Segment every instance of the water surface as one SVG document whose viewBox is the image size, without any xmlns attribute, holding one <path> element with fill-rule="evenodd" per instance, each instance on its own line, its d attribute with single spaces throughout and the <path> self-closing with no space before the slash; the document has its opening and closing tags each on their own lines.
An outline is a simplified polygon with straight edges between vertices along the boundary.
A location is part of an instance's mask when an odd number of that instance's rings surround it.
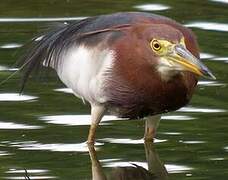
<svg viewBox="0 0 228 180">
<path fill-rule="evenodd" d="M 162 118 L 156 139 L 154 144 L 144 144 L 142 139 L 144 131 L 144 122 L 136 120 L 130 121 L 107 115 L 98 130 L 97 137 L 96 149 L 88 148 L 85 143 L 90 122 L 89 107 L 73 96 L 70 90 L 63 86 L 54 73 L 50 75 L 48 80 L 43 79 L 36 81 L 32 80 L 28 85 L 25 92 L 22 96 L 18 95 L 20 85 L 20 75 L 16 74 L 6 83 L 0 86 L 0 179 L 25 179 L 25 168 L 30 179 L 91 179 L 91 157 L 93 165 L 97 165 L 99 171 L 108 176 L 117 171 L 124 171 L 128 167 L 134 168 L 139 166 L 154 172 L 161 179 L 192 179 L 196 180 L 207 179 L 215 179 L 224 180 L 228 179 L 228 102 L 228 75 L 227 71 L 228 53 L 228 2 L 224 0 L 210 0 L 199 1 L 195 0 L 179 1 L 175 0 L 171 1 L 166 0 L 148 1 L 139 0 L 107 1 L 99 0 L 93 1 L 53 0 L 45 1 L 41 0 L 33 1 L 26 0 L 22 1 L 10 0 L 1 2 L 0 9 L 0 80 L 3 80 L 16 70 L 15 62 L 22 54 L 22 46 L 37 34 L 43 31 L 54 22 L 63 21 L 79 20 L 90 16 L 121 11 L 142 11 L 155 13 L 171 17 L 192 29 L 197 36 L 199 41 L 202 60 L 212 69 L 218 80 L 212 81 L 201 79 L 193 99 L 189 105 L 175 112 L 165 114 Z"/>
</svg>

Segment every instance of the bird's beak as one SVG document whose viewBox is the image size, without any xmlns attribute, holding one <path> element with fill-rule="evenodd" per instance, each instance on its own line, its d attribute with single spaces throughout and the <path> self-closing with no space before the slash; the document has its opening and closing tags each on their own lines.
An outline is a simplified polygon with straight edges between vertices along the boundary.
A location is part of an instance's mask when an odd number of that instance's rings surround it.
<svg viewBox="0 0 228 180">
<path fill-rule="evenodd" d="M 174 46 L 171 54 L 170 55 L 171 60 L 178 64 L 179 65 L 184 69 L 188 71 L 192 72 L 200 76 L 202 76 L 206 78 L 213 79 L 215 80 L 216 78 L 208 68 L 197 58 L 182 45 L 180 44 L 178 44 Z"/>
</svg>

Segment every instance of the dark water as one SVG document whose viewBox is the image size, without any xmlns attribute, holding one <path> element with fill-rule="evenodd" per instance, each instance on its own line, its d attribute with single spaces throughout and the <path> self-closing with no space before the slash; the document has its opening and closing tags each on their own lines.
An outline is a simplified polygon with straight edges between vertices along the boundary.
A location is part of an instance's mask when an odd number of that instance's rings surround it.
<svg viewBox="0 0 228 180">
<path fill-rule="evenodd" d="M 165 0 L 149 2 L 137 0 L 110 1 L 98 0 L 94 1 L 52 0 L 46 1 L 42 0 L 32 1 L 5 0 L 0 2 L 0 80 L 4 79 L 14 72 L 15 63 L 22 53 L 21 46 L 38 33 L 45 29 L 52 21 L 75 19 L 79 19 L 83 17 L 120 11 L 148 11 L 171 17 L 176 20 L 192 28 L 198 37 L 201 50 L 201 57 L 217 77 L 217 81 L 200 80 L 197 90 L 190 104 L 178 111 L 164 115 L 160 124 L 155 144 L 144 144 L 142 138 L 144 131 L 144 121 L 136 121 L 118 120 L 111 116 L 107 116 L 98 130 L 96 151 L 90 148 L 93 165 L 97 167 L 97 173 L 102 175 L 102 171 L 107 176 L 116 173 L 133 172 L 131 168 L 126 169 L 122 167 L 138 165 L 150 170 L 160 179 L 187 179 L 199 180 L 204 179 L 228 180 L 228 101 L 228 70 L 228 0 L 196 1 L 191 0 L 179 1 L 175 0 L 171 1 Z M 16 74 L 13 78 L 0 87 L 0 179 L 25 179 L 25 168 L 31 179 L 91 179 L 92 175 L 90 158 L 88 149 L 85 143 L 89 126 L 89 107 L 84 105 L 80 100 L 76 98 L 57 80 L 56 76 L 51 76 L 48 81 L 30 81 L 23 96 L 18 96 L 20 75 Z M 112 169 L 117 166 L 122 168 Z"/>
</svg>

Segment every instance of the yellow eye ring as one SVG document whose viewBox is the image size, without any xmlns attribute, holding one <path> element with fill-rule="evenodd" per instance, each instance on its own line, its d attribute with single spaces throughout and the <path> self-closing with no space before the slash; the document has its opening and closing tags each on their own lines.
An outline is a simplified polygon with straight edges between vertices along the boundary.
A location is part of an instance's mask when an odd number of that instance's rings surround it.
<svg viewBox="0 0 228 180">
<path fill-rule="evenodd" d="M 151 44 L 153 49 L 156 51 L 159 51 L 161 49 L 161 45 L 160 44 L 157 40 L 153 40 Z"/>
</svg>

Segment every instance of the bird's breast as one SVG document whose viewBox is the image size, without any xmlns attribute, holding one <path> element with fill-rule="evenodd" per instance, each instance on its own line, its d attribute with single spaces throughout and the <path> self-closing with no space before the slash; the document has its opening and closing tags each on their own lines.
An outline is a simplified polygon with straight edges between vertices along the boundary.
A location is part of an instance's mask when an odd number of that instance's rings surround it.
<svg viewBox="0 0 228 180">
<path fill-rule="evenodd" d="M 187 81 L 189 77 L 187 75 L 183 77 L 182 75 L 178 75 L 171 80 L 167 82 L 163 81 L 155 74 L 145 74 L 142 72 L 141 74 L 137 74 L 130 79 L 123 79 L 120 75 L 116 75 L 116 77 L 113 77 L 112 80 L 108 86 L 108 90 L 106 90 L 108 99 L 108 105 L 118 116 L 130 118 L 141 118 L 145 116 L 153 115 L 167 112 L 179 109 L 188 103 L 191 98 L 196 82 Z"/>
</svg>

